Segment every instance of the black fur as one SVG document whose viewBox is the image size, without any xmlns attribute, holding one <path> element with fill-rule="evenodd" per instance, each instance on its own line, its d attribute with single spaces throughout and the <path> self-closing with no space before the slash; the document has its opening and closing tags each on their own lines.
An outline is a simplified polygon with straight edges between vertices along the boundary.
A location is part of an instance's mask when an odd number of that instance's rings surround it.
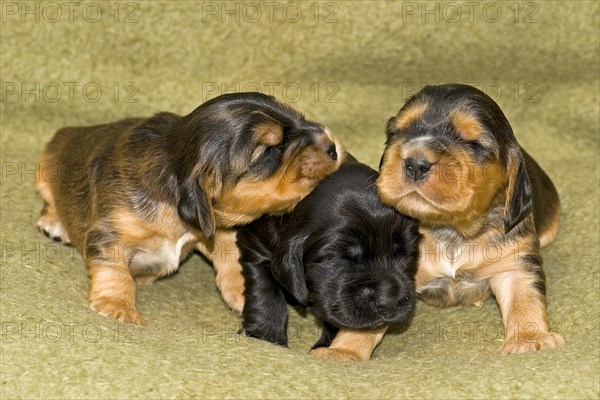
<svg viewBox="0 0 600 400">
<path fill-rule="evenodd" d="M 339 327 L 359 329 L 376 328 L 386 325 L 406 322 L 412 315 L 416 295 L 414 279 L 417 267 L 419 235 L 417 221 L 404 216 L 379 201 L 375 184 L 378 175 L 376 171 L 349 156 L 341 168 L 322 181 L 311 194 L 298 204 L 292 214 L 279 217 L 264 217 L 240 229 L 237 237 L 246 285 L 243 330 L 247 335 L 285 346 L 287 342 L 287 314 L 286 297 L 310 308 L 324 323 L 323 334 L 314 347 L 328 346 Z"/>
</svg>

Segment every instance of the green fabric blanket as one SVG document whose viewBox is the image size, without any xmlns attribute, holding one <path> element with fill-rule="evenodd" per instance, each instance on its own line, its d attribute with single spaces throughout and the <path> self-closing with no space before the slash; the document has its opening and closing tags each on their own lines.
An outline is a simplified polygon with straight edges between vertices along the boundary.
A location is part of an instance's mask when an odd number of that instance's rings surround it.
<svg viewBox="0 0 600 400">
<path fill-rule="evenodd" d="M 1 90 L 1 264 L 0 289 L 1 357 L 0 398 L 29 398 L 596 398 L 600 397 L 599 184 L 599 33 L 599 4 L 594 1 L 465 2 L 386 2 L 380 1 L 266 2 L 132 1 L 117 2 L 0 2 Z M 422 85 L 449 82 L 471 83 L 487 92 L 502 106 L 520 142 L 556 182 L 562 201 L 561 229 L 557 241 L 543 251 L 547 277 L 549 318 L 553 330 L 563 335 L 568 345 L 558 350 L 504 357 L 497 354 L 503 338 L 500 311 L 492 298 L 479 307 L 436 309 L 420 303 L 409 330 L 387 334 L 369 362 L 337 363 L 309 358 L 307 352 L 320 333 L 313 318 L 291 311 L 289 350 L 236 335 L 241 319 L 224 305 L 214 284 L 214 270 L 198 256 L 191 257 L 174 276 L 138 290 L 138 305 L 148 324 L 138 329 L 98 316 L 88 307 L 86 274 L 82 256 L 39 235 L 35 225 L 42 203 L 34 188 L 34 170 L 43 146 L 61 126 L 96 124 L 131 116 L 148 116 L 157 111 L 188 112 L 207 99 L 228 91 L 259 90 L 289 102 L 313 119 L 328 125 L 358 159 L 376 167 L 383 149 L 385 123 Z"/>
</svg>

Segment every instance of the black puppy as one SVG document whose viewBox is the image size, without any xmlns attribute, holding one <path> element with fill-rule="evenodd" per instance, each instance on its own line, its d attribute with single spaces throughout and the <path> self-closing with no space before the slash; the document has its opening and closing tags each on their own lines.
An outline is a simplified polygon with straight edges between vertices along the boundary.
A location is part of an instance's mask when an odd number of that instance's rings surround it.
<svg viewBox="0 0 600 400">
<path fill-rule="evenodd" d="M 287 347 L 287 300 L 309 307 L 324 323 L 323 334 L 313 348 L 329 346 L 339 328 L 370 329 L 408 321 L 412 314 L 416 295 L 414 278 L 417 268 L 419 235 L 417 222 L 382 204 L 378 198 L 376 186 L 377 172 L 350 156 L 340 168 L 317 185 L 316 189 L 297 205 L 292 214 L 264 217 L 240 229 L 237 238 L 245 284 L 245 305 L 243 311 L 243 333 Z"/>
</svg>

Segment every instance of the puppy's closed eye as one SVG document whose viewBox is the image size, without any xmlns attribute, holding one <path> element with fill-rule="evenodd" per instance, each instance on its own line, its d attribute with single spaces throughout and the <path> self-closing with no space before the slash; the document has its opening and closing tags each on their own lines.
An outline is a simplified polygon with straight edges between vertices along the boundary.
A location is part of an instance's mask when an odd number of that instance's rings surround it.
<svg viewBox="0 0 600 400">
<path fill-rule="evenodd" d="M 269 175 L 273 174 L 277 169 L 281 162 L 281 160 L 284 150 L 283 144 L 276 145 L 262 145 L 256 148 L 251 159 L 251 169 L 266 170 L 266 174 Z"/>
<path fill-rule="evenodd" d="M 264 159 L 269 159 L 277 157 L 278 160 L 280 158 L 282 153 L 283 153 L 283 144 L 278 144 L 280 145 L 268 146 L 267 146 L 262 155 Z"/>
</svg>

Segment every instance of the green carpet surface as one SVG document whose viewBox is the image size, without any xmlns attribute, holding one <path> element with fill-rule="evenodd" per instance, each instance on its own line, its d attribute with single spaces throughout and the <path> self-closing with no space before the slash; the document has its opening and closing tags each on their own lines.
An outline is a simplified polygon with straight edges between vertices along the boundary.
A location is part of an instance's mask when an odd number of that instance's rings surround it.
<svg viewBox="0 0 600 400">
<path fill-rule="evenodd" d="M 437 398 L 596 398 L 600 397 L 599 166 L 600 111 L 599 3 L 590 1 L 468 2 L 391 2 L 373 1 L 275 2 L 267 3 L 172 1 L 86 2 L 0 2 L 1 153 L 1 254 L 0 297 L 1 353 L 0 398 Z M 502 106 L 520 142 L 551 176 L 560 192 L 562 206 L 561 227 L 557 241 L 543 251 L 547 277 L 549 317 L 552 329 L 565 337 L 566 348 L 516 356 L 498 356 L 503 337 L 499 308 L 492 299 L 477 307 L 435 309 L 420 303 L 408 332 L 388 334 L 368 362 L 338 363 L 308 358 L 307 352 L 320 333 L 313 318 L 291 311 L 289 350 L 236 335 L 241 318 L 226 308 L 215 287 L 213 269 L 198 256 L 191 257 L 175 275 L 139 290 L 137 303 L 148 324 L 138 329 L 100 317 L 88 308 L 86 270 L 80 255 L 41 236 L 35 226 L 42 202 L 35 192 L 33 171 L 44 145 L 61 126 L 96 124 L 131 116 L 147 116 L 160 110 L 185 114 L 204 101 L 226 91 L 259 89 L 291 103 L 310 118 L 328 125 L 358 159 L 377 167 L 384 143 L 384 125 L 410 95 L 427 83 L 468 82 L 486 91 Z"/>
</svg>

